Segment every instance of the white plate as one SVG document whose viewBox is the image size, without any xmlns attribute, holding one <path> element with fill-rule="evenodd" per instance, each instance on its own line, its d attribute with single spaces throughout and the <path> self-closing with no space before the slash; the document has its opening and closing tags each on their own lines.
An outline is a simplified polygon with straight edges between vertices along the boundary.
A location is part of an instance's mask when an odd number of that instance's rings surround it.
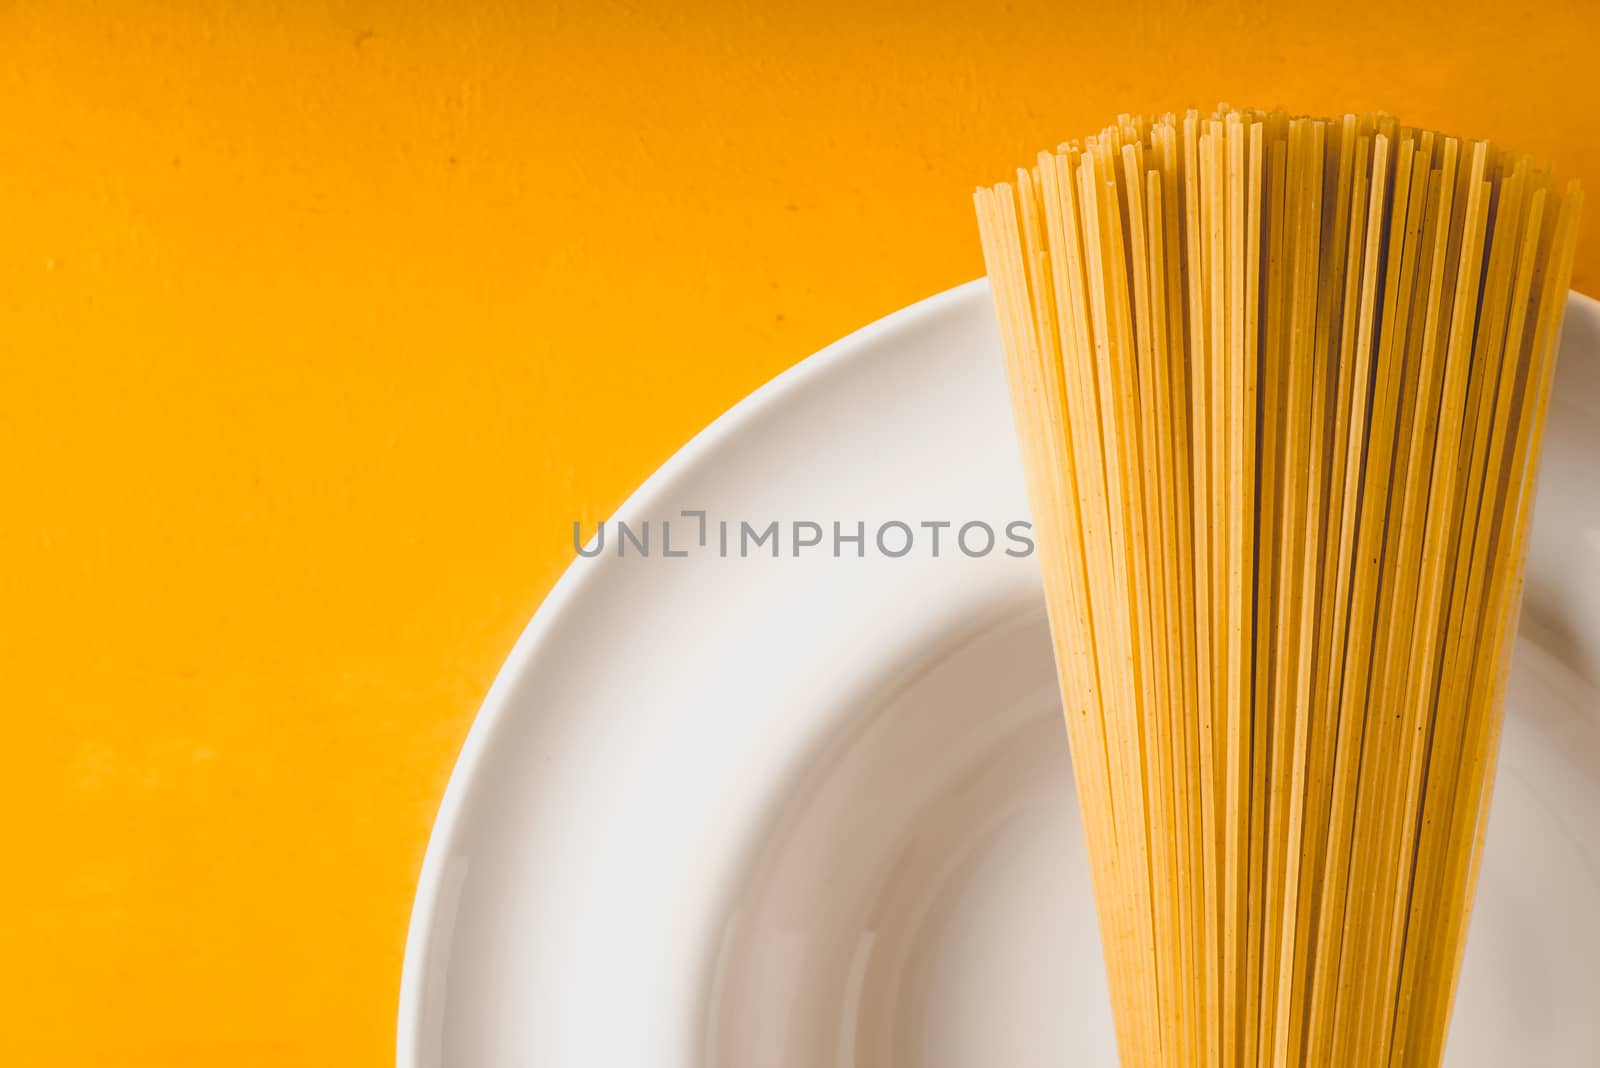
<svg viewBox="0 0 1600 1068">
<path fill-rule="evenodd" d="M 424 864 L 406 952 L 398 1041 L 401 1068 L 689 1066 L 752 1068 L 1114 1064 L 1108 1007 L 1035 564 L 995 551 L 978 559 L 920 544 L 906 557 L 831 558 L 830 545 L 798 557 L 721 558 L 714 526 L 707 547 L 680 558 L 634 556 L 578 560 L 539 610 L 490 692 L 453 774 Z M 1558 376 L 1494 817 L 1448 1059 L 1450 1065 L 1592 1065 L 1600 1041 L 1600 499 L 1591 464 L 1600 447 L 1600 305 L 1574 297 Z M 998 528 L 1028 514 L 987 292 L 981 280 L 917 304 L 836 344 L 762 388 L 689 444 L 628 501 L 617 518 L 673 522 L 674 552 L 686 546 L 685 508 L 730 520 L 864 523 L 983 520 Z"/>
</svg>

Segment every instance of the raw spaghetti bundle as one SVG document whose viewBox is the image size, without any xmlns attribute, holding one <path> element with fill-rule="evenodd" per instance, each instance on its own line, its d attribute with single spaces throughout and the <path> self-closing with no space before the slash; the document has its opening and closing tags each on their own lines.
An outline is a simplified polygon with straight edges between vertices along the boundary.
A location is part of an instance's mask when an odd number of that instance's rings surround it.
<svg viewBox="0 0 1600 1068">
<path fill-rule="evenodd" d="M 1209 116 L 1131 118 L 1041 156 L 1012 183 L 978 190 L 976 204 L 1028 477 L 1122 1060 L 1132 1066 L 1433 1065 L 1441 1059 L 1486 822 L 1544 418 L 1572 263 L 1581 192 L 1494 146 L 1406 127 L 1384 114 L 1326 120 L 1224 108 Z"/>
</svg>

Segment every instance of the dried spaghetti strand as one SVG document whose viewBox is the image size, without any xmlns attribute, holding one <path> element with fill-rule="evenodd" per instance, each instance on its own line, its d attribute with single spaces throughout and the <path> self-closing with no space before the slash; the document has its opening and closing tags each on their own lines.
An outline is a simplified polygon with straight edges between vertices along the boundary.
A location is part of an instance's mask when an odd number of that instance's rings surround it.
<svg viewBox="0 0 1600 1068">
<path fill-rule="evenodd" d="M 1379 114 L 1322 120 L 1222 107 L 1208 115 L 1122 116 L 1090 139 L 1067 143 L 974 198 L 1030 497 L 1121 1059 L 1136 1066 L 1432 1065 L 1440 1059 L 1482 847 L 1527 545 L 1528 521 L 1582 194 L 1486 143 L 1470 146 Z"/>
</svg>

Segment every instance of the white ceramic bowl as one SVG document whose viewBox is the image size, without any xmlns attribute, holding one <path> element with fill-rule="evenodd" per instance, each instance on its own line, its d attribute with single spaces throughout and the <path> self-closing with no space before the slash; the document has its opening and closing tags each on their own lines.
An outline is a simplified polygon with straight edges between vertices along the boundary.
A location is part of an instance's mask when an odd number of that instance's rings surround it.
<svg viewBox="0 0 1600 1068">
<path fill-rule="evenodd" d="M 398 1059 L 402 1068 L 758 1067 L 1114 1065 L 1109 1010 L 1034 559 L 918 549 L 900 558 L 807 553 L 721 557 L 716 520 L 866 523 L 982 520 L 998 530 L 1028 514 L 987 291 L 981 280 L 917 304 L 838 343 L 763 387 L 690 443 L 631 498 L 616 517 L 635 526 L 671 520 L 677 558 L 651 557 L 604 555 L 575 562 L 537 613 L 487 697 L 445 795 L 418 889 L 402 983 Z M 1600 447 L 1600 305 L 1573 296 L 1555 393 L 1498 792 L 1448 1059 L 1450 1065 L 1593 1065 L 1600 1045 L 1600 553 L 1600 494 L 1591 465 Z M 707 546 L 690 545 L 684 510 L 705 510 L 712 525 Z"/>
</svg>

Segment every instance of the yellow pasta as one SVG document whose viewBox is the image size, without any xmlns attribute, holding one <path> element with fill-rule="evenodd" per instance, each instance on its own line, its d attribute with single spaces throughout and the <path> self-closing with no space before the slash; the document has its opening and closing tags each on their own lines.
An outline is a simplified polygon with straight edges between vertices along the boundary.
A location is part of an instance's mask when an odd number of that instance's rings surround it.
<svg viewBox="0 0 1600 1068">
<path fill-rule="evenodd" d="M 1494 146 L 1411 128 L 1381 113 L 1329 120 L 1223 107 L 1209 115 L 1122 117 L 1095 136 L 1065 144 L 975 198 L 1033 509 L 1122 1063 L 1132 1066 L 1436 1065 L 1441 1059 L 1475 885 L 1498 747 L 1506 666 L 1519 607 L 1532 496 L 1583 194 Z"/>
</svg>

